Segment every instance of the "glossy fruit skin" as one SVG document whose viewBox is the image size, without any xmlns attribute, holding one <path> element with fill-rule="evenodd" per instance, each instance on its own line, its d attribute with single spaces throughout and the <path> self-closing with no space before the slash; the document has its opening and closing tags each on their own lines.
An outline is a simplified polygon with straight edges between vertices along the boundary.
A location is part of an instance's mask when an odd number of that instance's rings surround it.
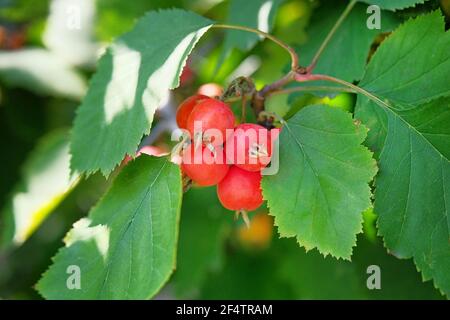
<svg viewBox="0 0 450 320">
<path fill-rule="evenodd" d="M 216 148 L 216 155 L 209 149 L 204 146 L 199 146 L 194 152 L 194 146 L 192 143 L 188 148 L 184 150 L 182 157 L 181 170 L 195 183 L 200 186 L 212 186 L 218 184 L 227 174 L 229 170 L 229 165 L 225 162 L 224 150 L 221 148 Z"/>
<path fill-rule="evenodd" d="M 196 122 L 200 122 L 202 128 L 201 132 L 203 135 L 203 141 L 208 141 L 208 134 L 207 130 L 214 129 L 221 135 L 221 139 L 212 138 L 210 142 L 213 146 L 221 145 L 225 142 L 227 137 L 232 131 L 235 121 L 234 115 L 229 106 L 220 100 L 209 98 L 209 99 L 200 101 L 194 108 L 188 118 L 187 123 L 187 129 L 191 135 L 191 139 L 195 139 L 196 134 L 195 129 Z"/>
<path fill-rule="evenodd" d="M 206 99 L 211 99 L 207 96 L 199 94 L 186 98 L 180 105 L 177 111 L 176 117 L 176 121 L 179 128 L 183 129 L 187 129 L 187 120 L 193 109 L 198 103 Z"/>
<path fill-rule="evenodd" d="M 238 211 L 244 210 L 247 211 L 251 211 L 255 210 L 262 205 L 263 201 L 262 193 L 260 185 L 261 183 L 261 172 L 250 172 L 242 169 L 236 166 L 231 166 L 225 178 L 218 184 L 217 189 L 218 198 L 224 207 L 229 210 Z"/>
<path fill-rule="evenodd" d="M 272 132 L 257 124 L 249 123 L 239 124 L 235 129 L 234 132 L 228 139 L 226 143 L 226 155 L 229 162 L 242 169 L 254 172 L 259 171 L 267 166 L 270 162 L 272 151 Z M 256 144 L 262 151 L 256 156 L 251 156 L 252 151 Z"/>
</svg>

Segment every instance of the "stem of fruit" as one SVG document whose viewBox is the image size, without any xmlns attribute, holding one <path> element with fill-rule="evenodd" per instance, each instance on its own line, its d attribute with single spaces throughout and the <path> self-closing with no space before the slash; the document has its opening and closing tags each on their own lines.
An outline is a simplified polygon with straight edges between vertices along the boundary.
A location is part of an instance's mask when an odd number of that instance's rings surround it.
<svg viewBox="0 0 450 320">
<path fill-rule="evenodd" d="M 183 174 L 182 179 L 182 185 L 183 193 L 185 193 L 191 189 L 193 182 L 190 178 Z"/>
<path fill-rule="evenodd" d="M 347 6 L 339 18 L 322 43 L 312 60 L 310 64 L 307 68 L 307 72 L 310 73 L 315 68 L 320 57 L 323 52 L 337 31 L 351 11 L 355 5 L 357 1 L 358 0 L 352 0 Z"/>
<path fill-rule="evenodd" d="M 235 212 L 235 220 L 236 220 L 240 217 L 238 216 L 242 216 L 244 222 L 247 228 L 250 228 L 250 221 L 247 212 L 244 210 L 239 210 Z"/>
<path fill-rule="evenodd" d="M 214 28 L 230 29 L 244 31 L 254 33 L 259 35 L 272 41 L 281 47 L 288 52 L 291 58 L 291 69 L 295 71 L 299 68 L 299 59 L 297 54 L 294 49 L 285 43 L 274 36 L 263 31 L 256 29 L 248 27 L 234 25 L 222 24 L 216 24 L 211 27 Z"/>
</svg>

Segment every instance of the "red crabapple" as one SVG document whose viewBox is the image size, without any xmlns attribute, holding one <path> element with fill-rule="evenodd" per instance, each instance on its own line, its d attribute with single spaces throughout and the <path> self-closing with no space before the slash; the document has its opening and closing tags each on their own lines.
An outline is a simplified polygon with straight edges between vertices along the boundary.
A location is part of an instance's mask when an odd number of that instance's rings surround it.
<svg viewBox="0 0 450 320">
<path fill-rule="evenodd" d="M 177 111 L 176 117 L 176 121 L 179 128 L 184 129 L 188 128 L 187 127 L 187 120 L 193 109 L 198 103 L 206 99 L 209 99 L 209 97 L 204 95 L 198 94 L 190 97 L 184 100 L 180 105 Z"/>
<path fill-rule="evenodd" d="M 213 146 L 222 145 L 225 141 L 229 132 L 234 126 L 235 120 L 234 115 L 229 106 L 220 100 L 210 98 L 205 100 L 200 101 L 193 109 L 187 120 L 187 129 L 191 135 L 191 139 L 194 139 L 195 145 L 199 136 L 203 142 L 211 143 Z"/>
<path fill-rule="evenodd" d="M 267 166 L 270 162 L 272 151 L 272 132 L 257 124 L 245 123 L 236 127 L 232 135 L 226 140 L 226 156 L 229 161 L 240 168 L 249 171 L 259 171 Z"/>
<path fill-rule="evenodd" d="M 229 169 L 229 165 L 227 165 L 225 159 L 223 147 L 216 147 L 212 152 L 208 147 L 202 146 L 195 148 L 194 144 L 191 143 L 183 152 L 182 156 L 181 167 L 182 171 L 194 182 L 200 186 L 210 186 L 215 185 L 221 181 L 226 175 Z"/>
<path fill-rule="evenodd" d="M 250 172 L 235 166 L 231 166 L 226 176 L 217 186 L 217 193 L 220 201 L 225 208 L 236 211 L 252 211 L 260 207 L 263 202 L 262 192 L 260 187 L 261 179 L 261 172 Z"/>
</svg>

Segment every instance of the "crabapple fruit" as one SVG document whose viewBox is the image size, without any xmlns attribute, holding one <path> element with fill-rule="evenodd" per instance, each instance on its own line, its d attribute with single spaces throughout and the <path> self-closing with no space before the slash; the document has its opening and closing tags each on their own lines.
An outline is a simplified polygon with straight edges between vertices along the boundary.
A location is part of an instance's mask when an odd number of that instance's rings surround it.
<svg viewBox="0 0 450 320">
<path fill-rule="evenodd" d="M 232 165 L 224 179 L 218 184 L 217 189 L 218 198 L 224 207 L 230 210 L 239 211 L 251 211 L 260 207 L 263 202 L 262 192 L 260 187 L 261 179 L 261 172 L 252 172 L 244 170 L 236 166 Z"/>
<path fill-rule="evenodd" d="M 226 157 L 231 163 L 242 169 L 249 171 L 259 171 L 268 165 L 270 161 L 272 152 L 272 132 L 257 124 L 245 123 L 236 127 L 232 135 L 226 140 Z"/>
<path fill-rule="evenodd" d="M 176 117 L 176 121 L 179 128 L 184 129 L 188 128 L 187 127 L 187 120 L 193 109 L 198 103 L 206 99 L 209 99 L 209 97 L 205 95 L 198 94 L 190 97 L 184 100 L 180 105 L 177 111 Z"/>
<path fill-rule="evenodd" d="M 196 137 L 201 137 L 203 142 L 209 143 L 215 146 L 223 144 L 234 125 L 235 121 L 234 115 L 229 106 L 220 100 L 210 98 L 201 101 L 194 107 L 187 120 L 187 129 L 191 135 L 191 138 L 196 142 L 198 138 Z"/>
<path fill-rule="evenodd" d="M 181 170 L 198 185 L 201 186 L 210 186 L 215 185 L 221 181 L 226 175 L 229 169 L 229 165 L 225 161 L 224 151 L 222 147 L 216 147 L 212 152 L 208 147 L 202 146 L 195 148 L 194 144 L 191 144 L 183 151 L 181 163 Z"/>
</svg>

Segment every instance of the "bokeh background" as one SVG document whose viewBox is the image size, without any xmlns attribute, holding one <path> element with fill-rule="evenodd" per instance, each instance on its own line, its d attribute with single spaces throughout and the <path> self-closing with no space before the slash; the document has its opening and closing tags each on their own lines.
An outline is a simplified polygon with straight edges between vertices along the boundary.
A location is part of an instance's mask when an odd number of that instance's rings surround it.
<svg viewBox="0 0 450 320">
<path fill-rule="evenodd" d="M 320 7 L 333 16 L 339 9 L 340 1 L 278 0 L 271 1 L 171 0 L 74 0 L 81 8 L 82 28 L 76 32 L 69 32 L 61 27 L 67 14 L 61 0 L 0 0 L 0 148 L 1 152 L 0 181 L 0 299 L 41 299 L 33 287 L 51 262 L 51 258 L 63 244 L 62 239 L 73 223 L 86 215 L 111 182 L 98 174 L 81 181 L 70 180 L 66 166 L 68 160 L 67 145 L 74 116 L 95 69 L 96 61 L 106 46 L 115 38 L 133 27 L 134 22 L 147 11 L 175 7 L 193 11 L 217 21 L 239 24 L 239 19 L 232 14 L 237 10 L 250 10 L 267 2 L 277 8 L 265 19 L 276 36 L 297 48 L 315 40 L 307 33 L 312 14 Z M 252 214 L 252 227 L 248 230 L 218 203 L 214 188 L 199 189 L 193 188 L 185 196 L 182 210 L 177 269 L 169 282 L 156 298 L 253 299 L 439 299 L 443 298 L 430 282 L 424 283 L 411 260 L 400 260 L 387 253 L 376 233 L 375 226 L 376 216 L 370 211 L 365 213 L 364 233 L 359 235 L 352 262 L 323 257 L 315 251 L 307 252 L 292 239 L 280 239 L 265 207 Z M 176 107 L 181 100 L 194 93 L 202 84 L 213 83 L 223 87 L 238 75 L 251 76 L 259 87 L 280 77 L 288 66 L 288 57 L 283 50 L 269 42 L 241 42 L 231 46 L 225 31 L 215 30 L 203 38 L 194 51 L 183 74 L 181 86 L 173 92 L 158 113 L 151 136 L 144 137 L 143 144 L 152 144 L 164 149 L 171 148 L 169 136 Z M 327 99 L 310 95 L 277 95 L 269 100 L 267 108 L 282 115 L 317 101 L 352 112 L 354 98 L 350 93 Z M 401 13 L 402 19 L 441 7 L 449 15 L 450 1 L 432 1 Z M 382 290 L 368 290 L 366 285 L 368 265 L 379 265 L 382 273 Z M 21 234 L 14 233 L 10 225 L 11 214 L 21 216 L 26 226 Z"/>
</svg>

